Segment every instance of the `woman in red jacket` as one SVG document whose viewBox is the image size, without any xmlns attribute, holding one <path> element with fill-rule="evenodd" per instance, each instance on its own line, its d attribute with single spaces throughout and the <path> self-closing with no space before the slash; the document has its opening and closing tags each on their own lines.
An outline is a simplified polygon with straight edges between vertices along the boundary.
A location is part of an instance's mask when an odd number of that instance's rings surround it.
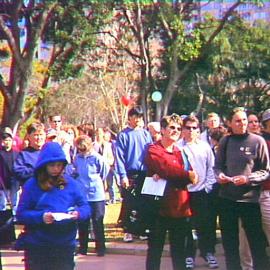
<svg viewBox="0 0 270 270">
<path fill-rule="evenodd" d="M 147 174 L 152 177 L 157 181 L 161 178 L 167 180 L 167 182 L 159 213 L 151 230 L 148 240 L 148 247 L 146 263 L 146 270 L 159 270 L 163 248 L 167 230 L 169 233 L 169 238 L 173 268 L 175 270 L 180 270 L 185 269 L 185 260 L 184 247 L 186 234 L 189 226 L 188 219 L 192 214 L 189 204 L 189 195 L 185 185 L 197 182 L 197 176 L 195 172 L 189 169 L 190 167 L 185 160 L 187 160 L 183 154 L 174 144 L 178 141 L 181 133 L 182 119 L 177 114 L 172 115 L 163 117 L 161 121 L 161 127 L 162 139 L 159 141 L 149 146 L 145 161 L 148 169 Z"/>
</svg>

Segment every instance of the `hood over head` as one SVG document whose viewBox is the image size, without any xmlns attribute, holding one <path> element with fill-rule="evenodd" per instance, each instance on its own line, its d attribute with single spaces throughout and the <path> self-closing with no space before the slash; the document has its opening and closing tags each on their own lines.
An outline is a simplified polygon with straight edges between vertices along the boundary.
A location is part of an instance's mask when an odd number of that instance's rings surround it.
<svg viewBox="0 0 270 270">
<path fill-rule="evenodd" d="M 59 143 L 55 142 L 46 142 L 40 151 L 37 162 L 35 168 L 35 173 L 40 169 L 46 165 L 46 164 L 54 162 L 64 162 L 66 166 L 67 162 L 67 160 L 65 154 L 62 149 Z"/>
</svg>

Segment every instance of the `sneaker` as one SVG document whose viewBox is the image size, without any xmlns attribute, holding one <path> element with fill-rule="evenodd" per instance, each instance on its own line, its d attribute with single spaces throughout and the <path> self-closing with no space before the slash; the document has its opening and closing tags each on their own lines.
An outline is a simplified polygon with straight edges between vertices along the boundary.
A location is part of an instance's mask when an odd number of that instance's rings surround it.
<svg viewBox="0 0 270 270">
<path fill-rule="evenodd" d="M 193 269 L 194 267 L 194 259 L 191 257 L 187 257 L 185 260 L 186 269 Z"/>
<path fill-rule="evenodd" d="M 219 267 L 215 256 L 212 254 L 211 253 L 207 253 L 205 257 L 204 258 L 208 264 L 208 265 L 210 269 L 214 269 Z"/>
<path fill-rule="evenodd" d="M 142 241 L 144 241 L 148 240 L 148 236 L 141 236 L 143 235 L 139 236 L 139 239 Z"/>
<path fill-rule="evenodd" d="M 133 238 L 132 234 L 128 233 L 125 233 L 123 239 L 123 241 L 129 243 L 129 242 L 133 242 Z"/>
</svg>

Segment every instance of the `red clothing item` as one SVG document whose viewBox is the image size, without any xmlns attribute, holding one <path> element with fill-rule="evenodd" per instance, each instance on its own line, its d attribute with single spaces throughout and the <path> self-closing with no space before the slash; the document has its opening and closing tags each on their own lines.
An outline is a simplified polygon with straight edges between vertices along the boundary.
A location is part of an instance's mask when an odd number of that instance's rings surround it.
<svg viewBox="0 0 270 270">
<path fill-rule="evenodd" d="M 172 217 L 176 218 L 181 217 L 191 216 L 191 211 L 189 203 L 189 194 L 186 189 L 186 185 L 190 183 L 189 175 L 188 171 L 184 171 L 184 164 L 182 156 L 181 151 L 175 146 L 172 153 L 168 152 L 162 145 L 160 141 L 159 141 L 154 144 L 150 145 L 146 154 L 145 163 L 147 167 L 147 175 L 150 176 L 157 174 L 162 178 L 167 179 L 167 184 L 165 192 L 160 211 L 160 215 L 163 216 Z"/>
</svg>

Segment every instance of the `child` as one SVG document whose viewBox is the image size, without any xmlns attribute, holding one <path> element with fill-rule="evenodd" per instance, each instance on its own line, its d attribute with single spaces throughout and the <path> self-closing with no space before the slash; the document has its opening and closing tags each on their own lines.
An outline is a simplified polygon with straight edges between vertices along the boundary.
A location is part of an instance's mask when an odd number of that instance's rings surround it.
<svg viewBox="0 0 270 270">
<path fill-rule="evenodd" d="M 85 197 L 81 192 L 77 183 L 69 176 L 63 175 L 64 168 L 67 163 L 65 155 L 60 145 L 55 142 L 48 142 L 43 147 L 40 152 L 35 168 L 33 177 L 28 180 L 24 185 L 17 212 L 17 218 L 18 222 L 25 225 L 26 235 L 24 239 L 25 259 L 25 268 L 31 270 L 74 270 L 74 254 L 76 241 L 77 224 L 76 220 L 83 220 L 89 218 L 90 210 Z"/>
<path fill-rule="evenodd" d="M 85 135 L 81 135 L 76 140 L 76 145 L 78 153 L 74 161 L 75 171 L 77 175 L 77 179 L 80 181 L 83 192 L 85 193 L 90 206 L 92 210 L 92 220 L 93 230 L 95 237 L 95 245 L 97 256 L 105 256 L 105 238 L 103 221 L 105 213 L 105 200 L 104 181 L 106 178 L 110 168 L 101 155 L 94 150 L 91 138 Z M 78 254 L 87 255 L 88 239 L 88 230 L 90 223 L 90 219 L 79 224 L 79 239 L 80 245 Z"/>
</svg>

